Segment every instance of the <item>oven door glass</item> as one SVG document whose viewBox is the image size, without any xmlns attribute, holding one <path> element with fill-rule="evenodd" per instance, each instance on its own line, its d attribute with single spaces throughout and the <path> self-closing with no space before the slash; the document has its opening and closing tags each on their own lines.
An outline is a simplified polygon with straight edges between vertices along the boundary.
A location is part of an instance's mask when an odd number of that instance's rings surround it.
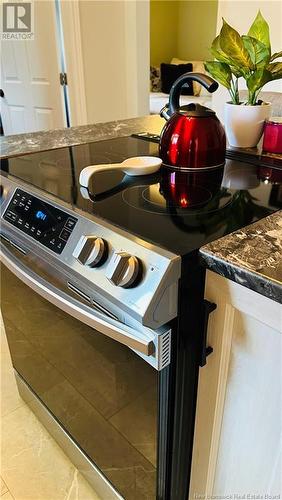
<svg viewBox="0 0 282 500">
<path fill-rule="evenodd" d="M 70 316 L 41 296 L 3 265 L 1 278 L 2 288 L 2 313 L 14 368 L 88 457 L 93 461 L 120 494 L 127 499 L 152 499 L 156 497 L 157 384 L 158 372 L 126 346 L 102 334 Z"/>
</svg>

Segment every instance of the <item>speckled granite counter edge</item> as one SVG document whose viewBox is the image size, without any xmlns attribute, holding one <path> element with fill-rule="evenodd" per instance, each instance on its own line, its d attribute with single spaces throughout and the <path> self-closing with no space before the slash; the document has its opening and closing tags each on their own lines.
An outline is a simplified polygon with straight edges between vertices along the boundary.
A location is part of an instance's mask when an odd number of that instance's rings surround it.
<svg viewBox="0 0 282 500">
<path fill-rule="evenodd" d="M 245 227 L 210 243 L 200 249 L 201 259 L 207 268 L 233 281 L 257 292 L 277 302 L 282 303 L 282 211 L 278 211 Z"/>
<path fill-rule="evenodd" d="M 262 295 L 281 304 L 282 304 L 282 284 L 277 281 L 257 272 L 236 265 L 209 253 L 204 248 L 200 250 L 200 257 L 202 262 L 206 268 L 230 280 Z"/>
</svg>

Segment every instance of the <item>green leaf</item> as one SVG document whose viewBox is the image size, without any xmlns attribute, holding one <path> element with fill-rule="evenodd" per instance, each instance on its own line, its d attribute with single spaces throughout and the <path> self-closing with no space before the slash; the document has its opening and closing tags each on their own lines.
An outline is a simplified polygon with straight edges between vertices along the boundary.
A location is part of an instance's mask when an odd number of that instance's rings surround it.
<svg viewBox="0 0 282 500">
<path fill-rule="evenodd" d="M 254 38 L 249 36 L 243 35 L 242 38 L 243 43 L 250 56 L 252 62 L 255 67 L 259 66 L 261 67 L 267 65 L 270 59 L 270 50 L 265 44 Z"/>
<path fill-rule="evenodd" d="M 244 69 L 233 66 L 230 66 L 231 70 L 231 72 L 236 76 L 234 77 L 239 78 L 243 76 L 243 77 L 245 76 L 245 72 Z"/>
<path fill-rule="evenodd" d="M 219 39 L 219 34 L 214 40 L 211 47 L 211 54 L 220 62 L 226 63 L 230 65 L 231 62 L 227 55 L 223 52 L 220 46 Z"/>
<path fill-rule="evenodd" d="M 204 66 L 205 66 L 206 71 L 211 74 L 212 77 L 228 89 L 232 88 L 231 87 L 231 78 L 232 76 L 230 68 L 226 63 L 215 61 L 207 61 Z"/>
<path fill-rule="evenodd" d="M 270 71 L 266 69 L 260 69 L 256 71 L 255 71 L 246 81 L 248 89 L 253 93 L 257 92 L 260 89 L 267 83 L 273 79 L 272 75 Z"/>
<path fill-rule="evenodd" d="M 277 62 L 275 63 L 270 63 L 267 67 L 266 69 L 271 73 L 273 81 L 274 80 L 282 78 L 282 62 Z"/>
<path fill-rule="evenodd" d="M 271 56 L 270 60 L 271 62 L 276 59 L 280 57 L 282 57 L 282 51 L 275 53 Z"/>
<path fill-rule="evenodd" d="M 232 65 L 242 67 L 242 66 L 249 70 L 254 69 L 253 64 L 249 55 L 238 32 L 226 23 L 226 22 L 223 18 L 223 26 L 222 26 L 219 38 L 220 47 L 232 62 Z"/>
<path fill-rule="evenodd" d="M 214 57 L 220 62 L 222 62 L 228 64 L 231 68 L 232 73 L 238 78 L 245 75 L 241 68 L 233 66 L 234 62 L 234 61 L 231 60 L 222 50 L 219 43 L 219 34 L 214 40 L 211 47 L 211 52 Z"/>
<path fill-rule="evenodd" d="M 270 49 L 269 27 L 268 24 L 264 18 L 259 10 L 257 15 L 249 30 L 248 35 L 258 40 L 268 47 Z"/>
</svg>

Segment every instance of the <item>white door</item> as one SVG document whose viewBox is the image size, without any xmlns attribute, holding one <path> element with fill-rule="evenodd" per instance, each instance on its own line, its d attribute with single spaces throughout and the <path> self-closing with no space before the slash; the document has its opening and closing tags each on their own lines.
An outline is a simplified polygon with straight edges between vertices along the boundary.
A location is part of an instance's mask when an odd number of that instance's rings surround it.
<svg viewBox="0 0 282 500">
<path fill-rule="evenodd" d="M 59 44 L 57 42 L 55 0 L 34 1 L 34 40 L 21 41 L 15 40 L 2 40 L 1 45 L 1 87 L 5 95 L 1 99 L 1 117 L 5 135 L 15 134 L 64 127 L 66 123 L 63 96 L 63 88 L 60 84 Z"/>
</svg>

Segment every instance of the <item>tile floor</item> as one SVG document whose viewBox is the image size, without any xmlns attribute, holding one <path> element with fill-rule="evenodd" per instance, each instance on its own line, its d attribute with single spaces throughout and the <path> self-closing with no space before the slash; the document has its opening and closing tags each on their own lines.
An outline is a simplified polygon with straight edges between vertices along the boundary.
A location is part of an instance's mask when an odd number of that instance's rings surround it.
<svg viewBox="0 0 282 500">
<path fill-rule="evenodd" d="M 52 438 L 19 396 L 13 374 L 10 356 L 2 321 L 0 318 L 1 340 L 1 459 L 0 465 L 1 477 L 1 500 L 26 500 L 30 499 L 39 500 L 99 500 L 99 498 Z"/>
</svg>

